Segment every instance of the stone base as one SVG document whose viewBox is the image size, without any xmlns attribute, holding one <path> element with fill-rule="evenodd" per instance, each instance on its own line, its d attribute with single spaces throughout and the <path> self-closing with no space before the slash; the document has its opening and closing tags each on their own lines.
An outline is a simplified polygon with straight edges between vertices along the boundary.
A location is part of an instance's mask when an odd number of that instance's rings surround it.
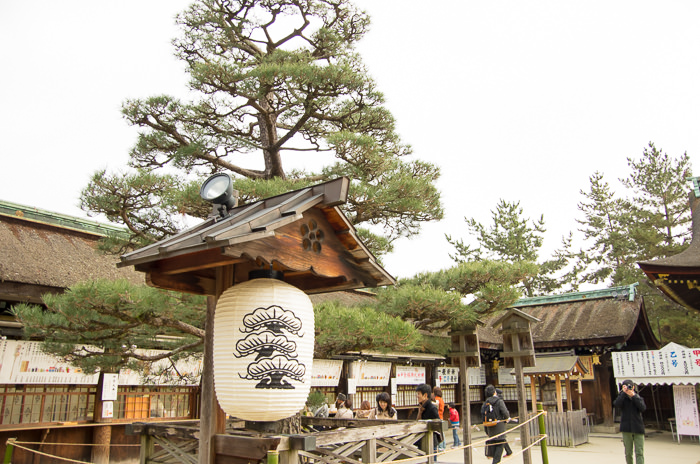
<svg viewBox="0 0 700 464">
<path fill-rule="evenodd" d="M 619 433 L 619 424 L 616 424 L 612 426 L 598 425 L 593 425 L 592 430 L 593 433 L 611 434 L 615 434 Z"/>
</svg>

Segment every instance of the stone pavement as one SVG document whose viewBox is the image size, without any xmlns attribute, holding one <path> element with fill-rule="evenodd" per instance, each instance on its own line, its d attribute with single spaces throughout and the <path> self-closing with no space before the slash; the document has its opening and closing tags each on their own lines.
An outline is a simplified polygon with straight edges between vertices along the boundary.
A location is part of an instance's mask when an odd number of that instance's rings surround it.
<svg viewBox="0 0 700 464">
<path fill-rule="evenodd" d="M 589 443 L 570 448 L 548 446 L 549 464 L 625 464 L 624 449 L 621 438 L 621 434 L 602 434 L 592 433 L 589 437 Z M 645 464 L 700 464 L 700 444 L 697 438 L 683 437 L 680 444 L 672 440 L 671 432 L 648 430 L 645 442 Z M 523 462 L 522 454 L 517 454 L 521 449 L 518 432 L 508 433 L 508 440 L 514 453 L 511 457 L 502 459 L 502 464 L 514 464 Z M 438 457 L 438 464 L 463 464 L 463 450 L 449 450 Z M 491 458 L 485 458 L 483 446 L 473 451 L 472 464 L 490 464 Z M 542 464 L 542 458 L 539 446 L 533 446 L 532 451 L 532 464 Z M 471 437 L 475 443 L 486 437 L 481 433 L 477 432 Z M 451 445 L 451 431 L 448 435 L 448 449 Z"/>
</svg>

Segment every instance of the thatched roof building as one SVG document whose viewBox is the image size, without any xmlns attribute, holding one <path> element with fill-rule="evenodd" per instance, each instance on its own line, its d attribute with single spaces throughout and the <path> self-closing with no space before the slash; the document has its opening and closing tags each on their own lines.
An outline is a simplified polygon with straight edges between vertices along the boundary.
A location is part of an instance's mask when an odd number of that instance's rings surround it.
<svg viewBox="0 0 700 464">
<path fill-rule="evenodd" d="M 117 269 L 118 257 L 103 254 L 96 251 L 96 243 L 108 234 L 124 232 L 119 228 L 8 202 L 0 201 L 0 254 L 4 257 L 0 262 L 0 301 L 41 303 L 41 295 L 47 293 L 58 293 L 80 281 L 102 278 L 107 279 L 126 279 L 135 283 L 143 283 L 143 276 L 132 269 Z"/>
<path fill-rule="evenodd" d="M 524 299 L 517 302 L 514 307 L 542 321 L 531 324 L 532 335 L 535 349 L 540 351 L 579 348 L 585 348 L 599 353 L 624 346 L 637 346 L 641 349 L 654 349 L 660 346 L 650 327 L 642 298 L 637 296 L 634 285 L 593 291 Z M 491 327 L 504 313 L 497 313 L 484 320 L 485 324 L 478 329 L 481 348 L 496 350 L 501 349 L 503 342 L 497 328 Z"/>
</svg>

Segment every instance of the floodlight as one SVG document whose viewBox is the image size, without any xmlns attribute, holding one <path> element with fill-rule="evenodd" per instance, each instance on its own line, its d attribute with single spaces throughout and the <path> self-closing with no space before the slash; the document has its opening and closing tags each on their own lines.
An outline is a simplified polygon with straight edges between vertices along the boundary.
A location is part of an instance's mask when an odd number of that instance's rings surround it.
<svg viewBox="0 0 700 464">
<path fill-rule="evenodd" d="M 222 173 L 217 173 L 205 180 L 200 189 L 200 197 L 214 205 L 213 215 L 217 214 L 223 217 L 233 208 L 237 205 L 237 199 L 238 191 L 233 190 L 232 180 L 228 174 Z"/>
</svg>

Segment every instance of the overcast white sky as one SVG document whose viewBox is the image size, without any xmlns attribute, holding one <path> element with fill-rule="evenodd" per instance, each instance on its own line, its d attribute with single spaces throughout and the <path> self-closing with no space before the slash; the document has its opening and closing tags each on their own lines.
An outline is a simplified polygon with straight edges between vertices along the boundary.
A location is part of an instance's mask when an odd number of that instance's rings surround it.
<svg viewBox="0 0 700 464">
<path fill-rule="evenodd" d="M 520 202 L 529 217 L 544 215 L 548 230 L 545 248 L 554 250 L 563 234 L 575 229 L 580 189 L 588 189 L 588 176 L 599 169 L 613 186 L 628 173 L 626 157 L 639 157 L 649 140 L 674 157 L 686 151 L 694 162 L 700 152 L 700 2 L 694 1 L 481 1 L 363 0 L 356 2 L 372 16 L 373 27 L 359 47 L 366 64 L 386 98 L 404 141 L 412 145 L 416 156 L 440 165 L 444 173 L 439 183 L 446 212 L 446 220 L 426 226 L 418 239 L 398 241 L 395 252 L 384 259 L 386 269 L 396 277 L 409 277 L 419 272 L 452 266 L 444 233 L 465 237 L 464 216 L 487 222 L 498 198 Z M 173 56 L 170 41 L 177 33 L 173 18 L 190 0 L 123 0 L 119 2 L 0 0 L 0 42 L 3 46 L 0 80 L 0 199 L 82 217 L 87 216 L 77 207 L 79 194 L 93 172 L 102 168 L 117 169 L 125 165 L 137 133 L 119 115 L 122 100 L 164 93 L 184 96 L 186 77 L 182 66 Z"/>
</svg>

